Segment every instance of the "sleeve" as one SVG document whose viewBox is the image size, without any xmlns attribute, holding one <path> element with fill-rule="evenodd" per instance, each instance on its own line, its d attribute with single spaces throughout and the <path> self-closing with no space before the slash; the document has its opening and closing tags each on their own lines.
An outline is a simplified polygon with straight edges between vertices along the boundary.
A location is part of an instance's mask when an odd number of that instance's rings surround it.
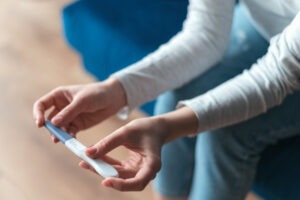
<svg viewBox="0 0 300 200">
<path fill-rule="evenodd" d="M 178 87 L 186 83 L 207 70 L 221 59 L 227 46 L 231 28 L 232 16 L 235 3 L 235 0 L 190 0 L 189 4 L 187 17 L 183 25 L 182 31 L 175 35 L 167 44 L 163 45 L 157 50 L 138 62 L 112 75 L 120 81 L 126 93 L 128 106 L 130 110 L 147 102 L 155 98 L 160 94 L 164 92 Z"/>
<path fill-rule="evenodd" d="M 199 121 L 199 132 L 222 127 L 246 120 L 265 112 L 270 108 L 282 103 L 286 96 L 300 89 L 300 11 L 290 25 L 280 34 L 271 39 L 271 42 L 267 53 L 252 66 L 250 70 L 246 70 L 241 74 L 202 95 L 190 100 L 180 102 L 178 107 L 185 105 L 191 108 L 197 116 Z"/>
</svg>

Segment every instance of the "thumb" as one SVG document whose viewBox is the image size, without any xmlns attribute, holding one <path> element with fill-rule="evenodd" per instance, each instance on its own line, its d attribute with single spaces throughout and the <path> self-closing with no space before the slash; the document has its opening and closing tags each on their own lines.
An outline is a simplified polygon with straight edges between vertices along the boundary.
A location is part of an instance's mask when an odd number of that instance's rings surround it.
<svg viewBox="0 0 300 200">
<path fill-rule="evenodd" d="M 93 146 L 87 148 L 86 151 L 87 156 L 88 156 L 92 158 L 100 158 L 104 156 L 111 151 L 116 148 L 120 146 L 125 143 L 125 137 L 123 136 L 121 131 L 117 130 L 117 131 L 113 133 L 101 140 Z"/>
<path fill-rule="evenodd" d="M 74 100 L 57 114 L 51 121 L 54 125 L 59 126 L 65 126 L 72 121 L 79 115 L 82 110 L 81 102 L 78 100 Z"/>
</svg>

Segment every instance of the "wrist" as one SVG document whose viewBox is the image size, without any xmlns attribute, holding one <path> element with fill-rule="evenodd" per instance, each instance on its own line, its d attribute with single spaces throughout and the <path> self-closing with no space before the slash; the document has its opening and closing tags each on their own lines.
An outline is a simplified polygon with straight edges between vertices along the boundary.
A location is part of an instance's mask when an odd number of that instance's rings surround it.
<svg viewBox="0 0 300 200">
<path fill-rule="evenodd" d="M 198 119 L 196 115 L 192 109 L 188 107 L 185 106 L 169 113 L 168 113 L 154 117 L 157 120 L 164 131 L 163 133 L 164 143 L 166 143 L 178 138 L 190 135 L 193 135 L 197 133 L 198 127 Z"/>
<path fill-rule="evenodd" d="M 116 108 L 116 111 L 118 111 L 127 105 L 127 99 L 125 90 L 120 82 L 117 78 L 113 77 L 110 77 L 103 82 L 107 87 L 110 94 L 110 100 L 115 103 L 114 107 Z"/>
</svg>

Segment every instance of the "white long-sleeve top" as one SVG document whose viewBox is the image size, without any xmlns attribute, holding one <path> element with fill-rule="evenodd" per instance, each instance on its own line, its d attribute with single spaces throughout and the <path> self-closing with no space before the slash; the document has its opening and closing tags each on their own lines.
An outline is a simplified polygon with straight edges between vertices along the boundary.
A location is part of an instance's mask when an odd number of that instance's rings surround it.
<svg viewBox="0 0 300 200">
<path fill-rule="evenodd" d="M 269 108 L 281 103 L 288 94 L 300 88 L 300 13 L 296 15 L 300 8 L 300 0 L 271 0 L 267 1 L 255 0 L 245 0 L 241 3 L 246 7 L 257 30 L 268 40 L 276 34 L 271 40 L 268 52 L 251 67 L 251 69 L 198 97 L 180 102 L 193 110 L 199 119 L 199 132 L 228 125 L 245 120 L 264 112 Z M 120 81 L 126 92 L 128 107 L 132 109 L 156 97 L 163 92 L 179 87 L 205 72 L 222 58 L 228 42 L 230 31 L 235 0 L 190 0 L 187 17 L 183 25 L 183 29 L 166 44 L 140 61 L 112 75 Z"/>
</svg>

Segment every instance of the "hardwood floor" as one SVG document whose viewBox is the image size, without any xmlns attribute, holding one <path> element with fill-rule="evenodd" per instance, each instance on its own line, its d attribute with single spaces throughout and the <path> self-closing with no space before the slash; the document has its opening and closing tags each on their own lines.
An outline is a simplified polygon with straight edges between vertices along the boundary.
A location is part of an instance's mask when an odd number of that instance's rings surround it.
<svg viewBox="0 0 300 200">
<path fill-rule="evenodd" d="M 47 131 L 43 129 L 37 129 L 34 125 L 31 112 L 33 102 L 40 96 L 51 89 L 59 85 L 90 82 L 94 80 L 81 69 L 79 59 L 66 45 L 61 36 L 60 21 L 60 9 L 67 1 L 0 0 L 0 7 L 0 62 L 0 125 L 1 129 L 0 140 L 0 200 L 42 200 L 89 199 L 106 199 L 113 200 L 122 199 L 127 200 L 152 199 L 150 187 L 139 193 L 121 193 L 100 186 L 100 178 L 76 166 L 79 160 L 62 145 L 51 143 Z M 92 144 L 122 124 L 117 118 L 112 118 L 100 126 L 81 134 L 78 138 L 87 145 Z M 124 151 L 115 152 L 116 156 L 124 156 Z"/>
<path fill-rule="evenodd" d="M 0 100 L 0 199 L 5 200 L 84 200 L 96 199 L 113 200 L 121 199 L 126 200 L 153 199 L 150 186 L 142 192 L 135 192 L 121 193 L 100 186 L 100 178 L 79 168 L 77 164 L 79 160 L 61 144 L 52 144 L 46 129 L 37 129 L 32 118 L 32 104 L 40 96 L 56 86 L 92 82 L 93 78 L 84 72 L 81 67 L 80 61 L 75 53 L 70 50 L 62 38 L 60 23 L 60 11 L 63 6 L 71 1 L 65 0 L 0 0 L 0 89 L 1 93 Z M 124 123 L 115 118 L 111 118 L 99 126 L 80 134 L 79 138 L 84 144 L 89 145 L 94 143 Z M 122 157 L 127 153 L 121 149 L 113 152 L 114 156 Z M 142 116 L 136 112 L 131 118 Z"/>
</svg>

